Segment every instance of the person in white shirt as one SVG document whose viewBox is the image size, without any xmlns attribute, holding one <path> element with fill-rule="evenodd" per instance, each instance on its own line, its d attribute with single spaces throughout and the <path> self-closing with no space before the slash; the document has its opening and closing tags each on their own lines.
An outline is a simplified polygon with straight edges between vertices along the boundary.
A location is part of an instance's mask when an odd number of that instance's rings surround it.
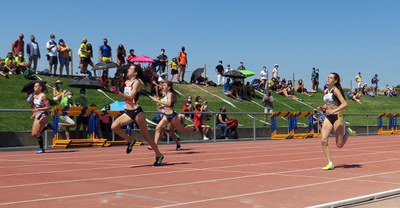
<svg viewBox="0 0 400 208">
<path fill-rule="evenodd" d="M 260 73 L 260 78 L 264 77 L 268 79 L 268 72 L 265 65 L 264 67 L 263 65 L 263 68 Z"/>
<path fill-rule="evenodd" d="M 230 64 L 227 64 L 227 67 L 225 68 L 225 72 L 231 71 L 232 70 Z"/>
<path fill-rule="evenodd" d="M 57 44 L 55 40 L 55 35 L 53 34 L 50 35 L 50 40 L 46 43 L 46 47 L 48 51 L 47 58 L 49 62 L 49 70 L 51 75 L 52 73 L 53 65 L 54 67 L 54 77 L 56 74 L 56 72 L 58 60 Z"/>
<path fill-rule="evenodd" d="M 272 71 L 272 76 L 273 78 L 277 78 L 278 76 L 278 66 L 279 68 L 278 64 L 275 64 L 275 65 Z"/>
</svg>

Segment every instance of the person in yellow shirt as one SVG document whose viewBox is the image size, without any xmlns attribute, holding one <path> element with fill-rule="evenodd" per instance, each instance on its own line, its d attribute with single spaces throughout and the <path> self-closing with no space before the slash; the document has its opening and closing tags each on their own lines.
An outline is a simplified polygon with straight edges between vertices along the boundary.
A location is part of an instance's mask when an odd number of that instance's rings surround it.
<svg viewBox="0 0 400 208">
<path fill-rule="evenodd" d="M 87 68 L 90 61 L 90 53 L 87 49 L 87 39 L 85 38 L 84 37 L 80 46 L 80 52 L 79 56 L 80 60 L 80 69 L 81 75 L 86 73 Z"/>
<path fill-rule="evenodd" d="M 362 79 L 361 74 L 359 71 L 358 74 L 355 78 L 356 83 L 357 81 L 357 87 L 359 91 L 362 87 Z"/>
<path fill-rule="evenodd" d="M 171 77 L 169 81 L 173 82 L 172 81 L 174 77 L 174 76 L 178 74 L 179 66 L 179 65 L 176 58 L 172 58 L 171 63 L 170 61 L 169 65 L 171 68 Z M 177 76 L 176 79 L 176 81 L 179 81 L 179 76 Z"/>
</svg>

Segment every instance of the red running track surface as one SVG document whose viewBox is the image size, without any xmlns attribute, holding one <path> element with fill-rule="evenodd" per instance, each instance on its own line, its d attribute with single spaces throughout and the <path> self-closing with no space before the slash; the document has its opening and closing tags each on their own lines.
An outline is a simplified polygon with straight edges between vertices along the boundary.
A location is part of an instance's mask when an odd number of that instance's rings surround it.
<svg viewBox="0 0 400 208">
<path fill-rule="evenodd" d="M 344 148 L 338 149 L 334 143 L 334 139 L 330 137 L 330 144 L 336 169 L 332 171 L 321 171 L 326 162 L 319 139 L 293 140 L 273 140 L 182 144 L 182 151 L 175 151 L 173 145 L 160 145 L 160 150 L 166 155 L 162 167 L 151 167 L 155 155 L 144 146 L 134 147 L 133 154 L 125 155 L 125 147 L 61 149 L 48 150 L 45 154 L 36 154 L 32 151 L 0 152 L 0 207 L 78 207 L 82 208 L 121 207 L 236 207 L 303 207 L 317 205 L 399 188 L 400 184 L 400 136 L 385 136 L 351 137 Z M 375 207 L 372 203 L 367 207 Z M 400 200 L 393 202 L 399 204 Z"/>
</svg>

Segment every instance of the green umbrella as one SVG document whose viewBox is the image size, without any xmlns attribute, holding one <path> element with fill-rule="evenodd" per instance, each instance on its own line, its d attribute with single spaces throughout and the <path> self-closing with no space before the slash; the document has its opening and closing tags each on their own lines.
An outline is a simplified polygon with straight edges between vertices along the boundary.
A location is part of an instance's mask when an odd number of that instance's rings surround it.
<svg viewBox="0 0 400 208">
<path fill-rule="evenodd" d="M 245 78 L 250 77 L 255 75 L 255 73 L 249 70 L 240 70 L 239 72 L 246 76 L 247 77 Z"/>
</svg>

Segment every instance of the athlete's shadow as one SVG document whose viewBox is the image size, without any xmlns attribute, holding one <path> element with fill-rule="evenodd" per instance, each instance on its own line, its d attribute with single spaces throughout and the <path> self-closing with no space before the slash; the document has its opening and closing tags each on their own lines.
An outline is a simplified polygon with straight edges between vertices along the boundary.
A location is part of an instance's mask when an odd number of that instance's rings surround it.
<svg viewBox="0 0 400 208">
<path fill-rule="evenodd" d="M 49 154 L 54 153 L 67 153 L 78 152 L 78 150 L 50 150 L 52 151 L 47 151 L 45 152 L 46 154 L 51 153 Z"/>
<path fill-rule="evenodd" d="M 156 167 L 168 166 L 181 165 L 192 164 L 188 162 L 178 162 L 176 163 L 162 163 L 161 166 L 158 166 Z M 149 167 L 155 167 L 157 166 L 153 166 L 152 164 L 148 164 L 144 165 L 138 165 L 130 166 L 130 168 L 134 168 Z"/>
<path fill-rule="evenodd" d="M 341 164 L 334 167 L 337 168 L 346 168 L 344 169 L 351 168 L 362 168 L 362 165 L 360 164 Z"/>
</svg>

